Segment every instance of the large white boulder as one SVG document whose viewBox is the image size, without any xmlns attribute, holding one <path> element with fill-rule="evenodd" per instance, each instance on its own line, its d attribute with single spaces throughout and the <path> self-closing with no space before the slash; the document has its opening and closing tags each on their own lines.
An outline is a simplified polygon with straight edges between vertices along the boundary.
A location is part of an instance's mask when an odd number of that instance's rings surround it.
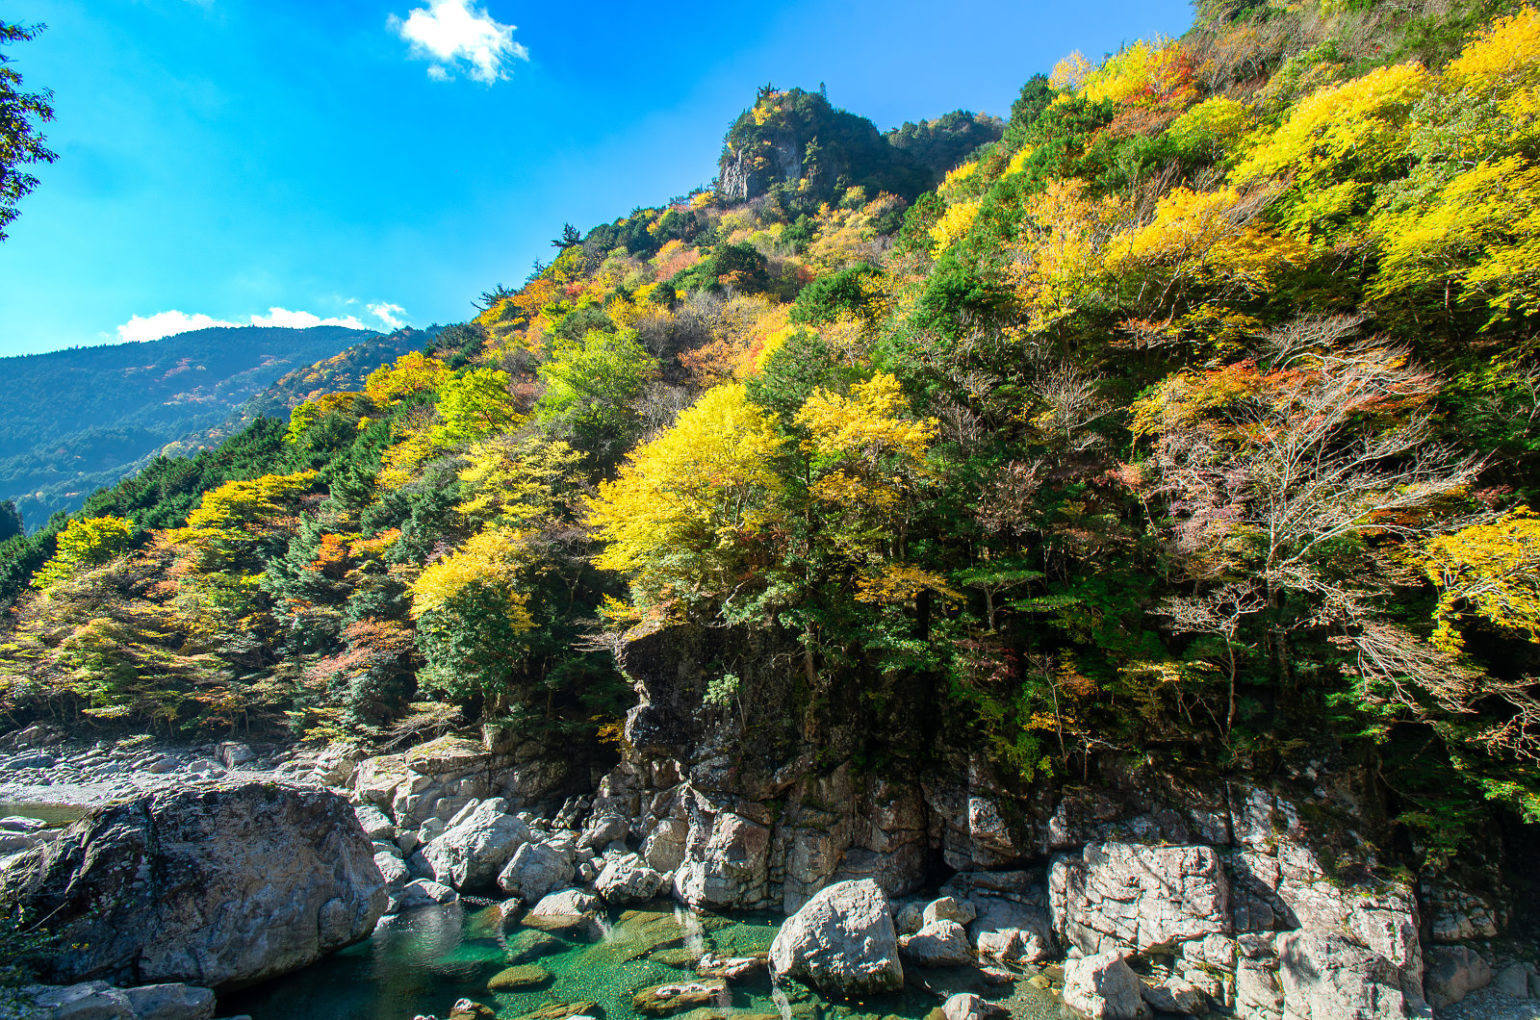
<svg viewBox="0 0 1540 1020">
<path fill-rule="evenodd" d="M 1143 997 L 1140 981 L 1119 950 L 1110 951 L 1066 962 L 1064 968 L 1064 1004 L 1074 1013 L 1085 1020 L 1143 1020 L 1152 1014 Z"/>
<path fill-rule="evenodd" d="M 421 852 L 431 866 L 435 879 L 463 891 L 489 891 L 495 887 L 499 873 L 520 847 L 529 841 L 531 833 L 526 823 L 506 812 L 507 802 L 501 798 L 489 798 L 460 813 L 442 833 L 431 841 Z"/>
<path fill-rule="evenodd" d="M 44 980 L 70 982 L 97 979 L 132 983 L 183 982 L 214 988 L 251 983 L 294 970 L 369 935 L 387 903 L 387 893 L 372 848 L 347 801 L 330 792 L 253 782 L 160 792 L 99 810 L 72 825 L 56 841 L 27 852 L 0 875 L 0 909 L 22 908 L 72 951 L 50 955 L 41 965 Z"/>
<path fill-rule="evenodd" d="M 903 970 L 899 959 L 897 938 L 886 896 L 873 879 L 835 883 L 819 892 L 786 921 L 771 946 L 770 963 L 775 975 L 796 978 L 832 996 L 847 997 L 897 990 L 903 983 Z"/>
</svg>

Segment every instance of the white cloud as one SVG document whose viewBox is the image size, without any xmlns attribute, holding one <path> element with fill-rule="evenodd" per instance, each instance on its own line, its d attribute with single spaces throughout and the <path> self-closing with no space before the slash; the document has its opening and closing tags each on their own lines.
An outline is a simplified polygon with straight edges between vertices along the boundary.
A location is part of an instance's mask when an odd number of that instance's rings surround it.
<svg viewBox="0 0 1540 1020">
<path fill-rule="evenodd" d="M 459 63 L 467 64 L 472 79 L 487 84 L 508 79 L 511 61 L 528 59 L 528 49 L 513 40 L 514 26 L 499 23 L 473 0 L 428 0 L 428 7 L 412 9 L 405 19 L 392 14 L 387 21 L 388 28 L 410 43 L 413 57 L 434 61 L 428 71 L 429 77 L 441 81 L 452 77 L 450 67 Z"/>
<path fill-rule="evenodd" d="M 147 316 L 133 316 L 128 322 L 117 327 L 119 342 L 144 342 L 183 332 L 217 326 L 233 326 L 237 323 L 217 319 L 201 313 L 189 315 L 177 310 L 170 310 Z"/>
<path fill-rule="evenodd" d="M 323 318 L 312 313 L 304 311 L 292 311 L 278 307 L 270 307 L 268 315 L 252 314 L 251 325 L 269 327 L 307 328 L 317 326 L 341 326 L 356 329 L 368 329 L 365 325 L 354 316 Z"/>
<path fill-rule="evenodd" d="M 356 316 L 322 317 L 308 311 L 292 311 L 276 306 L 270 307 L 267 314 L 252 314 L 246 324 L 217 318 L 201 313 L 190 314 L 177 310 L 169 310 L 146 316 L 134 316 L 116 329 L 118 342 L 146 342 L 184 332 L 213 327 L 234 327 L 244 325 L 272 327 L 306 328 L 316 326 L 339 326 L 357 329 L 371 329 Z M 369 311 L 389 329 L 397 329 L 405 322 L 396 317 L 405 311 L 400 306 L 383 302 L 369 306 Z"/>
<path fill-rule="evenodd" d="M 404 307 L 391 303 L 381 302 L 368 305 L 368 311 L 383 324 L 386 329 L 391 330 L 399 329 L 407 323 L 401 316 L 405 313 Z"/>
</svg>

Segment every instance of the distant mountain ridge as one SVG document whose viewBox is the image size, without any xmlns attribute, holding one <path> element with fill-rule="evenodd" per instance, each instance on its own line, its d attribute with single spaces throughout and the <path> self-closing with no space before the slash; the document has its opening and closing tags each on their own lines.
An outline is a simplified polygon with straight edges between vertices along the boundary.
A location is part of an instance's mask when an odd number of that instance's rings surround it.
<svg viewBox="0 0 1540 1020">
<path fill-rule="evenodd" d="M 236 408 L 288 372 L 310 366 L 378 333 L 329 325 L 300 329 L 249 326 L 207 328 L 148 342 L 75 348 L 42 354 L 0 358 L 0 375 L 8 384 L 0 390 L 0 500 L 14 499 L 29 528 L 39 527 L 53 512 L 78 508 L 86 495 L 125 476 L 144 458 L 185 435 L 222 423 Z"/>
<path fill-rule="evenodd" d="M 332 356 L 291 370 L 235 408 L 217 425 L 185 435 L 163 447 L 157 454 L 169 457 L 190 456 L 201 450 L 214 448 L 261 417 L 272 417 L 286 420 L 296 406 L 329 394 L 362 389 L 366 377 L 376 369 L 411 351 L 426 349 L 441 330 L 434 326 L 424 331 L 406 327 L 389 334 L 373 336 L 352 345 Z"/>
</svg>

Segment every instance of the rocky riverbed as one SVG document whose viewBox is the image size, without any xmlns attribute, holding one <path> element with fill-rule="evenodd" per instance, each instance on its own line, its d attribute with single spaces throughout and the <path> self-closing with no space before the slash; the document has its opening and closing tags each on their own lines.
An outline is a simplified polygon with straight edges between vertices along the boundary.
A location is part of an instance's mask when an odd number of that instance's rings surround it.
<svg viewBox="0 0 1540 1020">
<path fill-rule="evenodd" d="M 62 731 L 46 724 L 35 724 L 0 739 L 0 803 L 53 804 L 89 807 L 127 799 L 142 794 L 216 780 L 278 779 L 296 785 L 321 786 L 350 774 L 345 771 L 332 773 L 327 768 L 347 752 L 306 752 L 275 745 L 252 745 L 235 740 L 185 745 L 166 744 L 145 736 L 86 742 L 70 738 Z"/>
<path fill-rule="evenodd" d="M 1325 822 L 1322 806 L 1343 794 L 1323 782 L 1307 806 L 1276 789 L 1230 779 L 1207 785 L 1133 767 L 1094 786 L 1058 790 L 1026 806 L 972 773 L 960 788 L 939 782 L 908 786 L 842 766 L 770 787 L 718 764 L 632 759 L 586 785 L 544 757 L 512 754 L 489 738 L 446 736 L 397 754 L 369 757 L 345 746 L 302 751 L 224 743 L 172 748 L 141 740 L 71 746 L 34 727 L 0 747 L 0 799 L 38 803 L 132 802 L 123 820 L 151 815 L 154 831 L 170 831 L 233 790 L 288 790 L 345 806 L 307 840 L 346 830 L 367 878 L 342 879 L 318 862 L 312 907 L 324 914 L 328 883 L 377 885 L 388 926 L 421 910 L 492 902 L 503 924 L 564 939 L 601 940 L 616 911 L 656 910 L 660 901 L 701 912 L 767 911 L 790 916 L 764 962 L 773 978 L 838 999 L 925 988 L 950 1020 L 982 1020 L 1023 987 L 1061 998 L 1076 1015 L 1097 1020 L 1217 1012 L 1261 1020 L 1376 1020 L 1433 1015 L 1529 1020 L 1540 997 L 1533 947 L 1501 939 L 1509 911 L 1487 888 L 1385 868 L 1345 821 Z M 17 844 L 0 873 L 6 883 L 19 862 L 50 855 L 56 885 L 80 882 L 57 847 L 74 838 L 79 861 L 92 857 L 79 838 L 12 823 L 0 838 Z M 673 1014 L 764 963 L 700 958 L 686 981 L 644 1015 Z M 220 984 L 222 970 L 134 965 L 107 977 Z M 245 973 L 270 975 L 295 965 L 251 960 Z M 935 976 L 962 971 L 976 986 L 962 992 Z M 228 868 L 264 871 L 268 868 L 232 856 Z M 355 925 L 329 943 L 338 946 L 359 936 Z M 78 967 L 67 979 L 108 974 Z"/>
</svg>

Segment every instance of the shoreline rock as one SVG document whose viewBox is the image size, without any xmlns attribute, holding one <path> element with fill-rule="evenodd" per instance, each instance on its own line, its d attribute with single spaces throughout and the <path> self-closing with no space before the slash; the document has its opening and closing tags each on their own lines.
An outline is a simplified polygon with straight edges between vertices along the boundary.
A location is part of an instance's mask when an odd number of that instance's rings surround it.
<svg viewBox="0 0 1540 1020">
<path fill-rule="evenodd" d="M 370 845 L 346 801 L 332 793 L 265 782 L 161 792 L 98 810 L 70 826 L 53 843 L 24 852 L 0 873 L 0 908 L 23 908 L 72 950 L 43 960 L 42 976 L 53 981 L 114 980 L 132 983 L 186 982 L 218 989 L 250 984 L 294 970 L 368 936 L 386 906 L 385 886 Z"/>
</svg>

